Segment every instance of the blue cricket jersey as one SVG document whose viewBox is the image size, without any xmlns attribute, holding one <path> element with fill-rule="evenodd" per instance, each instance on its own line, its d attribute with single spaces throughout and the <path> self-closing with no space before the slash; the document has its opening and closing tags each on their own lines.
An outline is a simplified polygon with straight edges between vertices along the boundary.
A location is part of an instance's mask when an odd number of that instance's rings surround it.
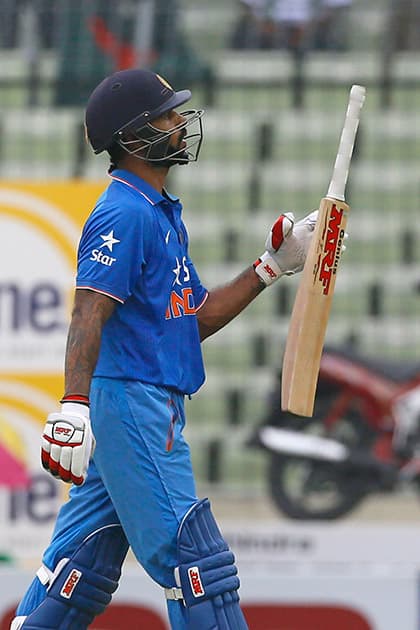
<svg viewBox="0 0 420 630">
<path fill-rule="evenodd" d="M 112 182 L 99 199 L 84 227 L 79 245 L 76 288 L 89 289 L 108 295 L 118 302 L 115 310 L 103 328 L 100 352 L 94 375 L 115 378 L 134 379 L 157 385 L 171 387 L 185 394 L 191 394 L 198 390 L 205 379 L 196 312 L 209 295 L 201 283 L 188 253 L 188 235 L 181 217 L 182 206 L 178 199 L 166 193 L 162 195 L 139 177 L 125 170 L 114 170 L 111 174 Z"/>
</svg>

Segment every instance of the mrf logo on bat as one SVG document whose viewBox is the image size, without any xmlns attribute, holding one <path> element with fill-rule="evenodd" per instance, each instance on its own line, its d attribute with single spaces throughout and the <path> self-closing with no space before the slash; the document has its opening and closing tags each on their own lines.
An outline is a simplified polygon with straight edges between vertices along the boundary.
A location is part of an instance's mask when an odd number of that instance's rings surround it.
<svg viewBox="0 0 420 630">
<path fill-rule="evenodd" d="M 341 226 L 343 220 L 345 216 L 343 208 L 338 209 L 335 203 L 331 208 L 331 213 L 327 214 L 320 241 L 318 246 L 320 250 L 316 265 L 314 267 L 314 285 L 318 279 L 322 286 L 324 295 L 328 295 L 329 293 L 332 276 L 336 274 L 337 268 L 339 262 L 342 244 L 345 235 L 345 231 Z"/>
</svg>

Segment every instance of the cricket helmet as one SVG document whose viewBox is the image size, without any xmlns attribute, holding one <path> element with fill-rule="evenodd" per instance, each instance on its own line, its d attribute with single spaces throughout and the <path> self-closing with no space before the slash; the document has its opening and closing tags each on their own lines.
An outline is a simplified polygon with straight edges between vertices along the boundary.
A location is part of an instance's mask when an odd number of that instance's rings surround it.
<svg viewBox="0 0 420 630">
<path fill-rule="evenodd" d="M 118 143 L 128 152 L 147 161 L 172 164 L 177 163 L 185 163 L 197 160 L 202 140 L 202 110 L 189 110 L 181 113 L 184 119 L 182 123 L 168 130 L 163 131 L 152 125 L 153 121 L 167 112 L 184 104 L 191 98 L 191 92 L 187 90 L 175 91 L 165 79 L 153 72 L 141 69 L 130 69 L 116 72 L 103 80 L 93 91 L 88 100 L 85 116 L 86 135 L 96 155 Z M 183 148 L 171 146 L 171 135 L 175 132 L 188 128 L 193 124 L 195 128 L 183 133 Z"/>
</svg>

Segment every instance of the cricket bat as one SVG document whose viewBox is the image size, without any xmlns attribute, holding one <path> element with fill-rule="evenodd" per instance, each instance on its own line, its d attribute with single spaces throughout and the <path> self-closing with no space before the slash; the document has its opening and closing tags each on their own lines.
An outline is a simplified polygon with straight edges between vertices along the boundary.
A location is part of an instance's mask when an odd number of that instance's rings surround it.
<svg viewBox="0 0 420 630">
<path fill-rule="evenodd" d="M 319 213 L 313 236 L 297 291 L 290 321 L 283 361 L 282 375 L 281 405 L 283 410 L 304 416 L 312 417 L 320 363 L 331 306 L 349 211 L 349 207 L 345 202 L 345 188 L 361 111 L 365 98 L 366 90 L 363 86 L 353 85 L 350 91 L 348 106 L 332 176 L 326 196 L 320 202 Z"/>
</svg>

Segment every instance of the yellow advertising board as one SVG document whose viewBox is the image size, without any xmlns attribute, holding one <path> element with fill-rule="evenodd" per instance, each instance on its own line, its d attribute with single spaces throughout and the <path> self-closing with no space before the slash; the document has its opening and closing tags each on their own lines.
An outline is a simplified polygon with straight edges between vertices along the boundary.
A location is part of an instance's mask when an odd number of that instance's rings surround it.
<svg viewBox="0 0 420 630">
<path fill-rule="evenodd" d="M 39 450 L 41 430 L 48 412 L 58 410 L 58 402 L 63 392 L 63 369 L 65 346 L 74 286 L 77 246 L 83 224 L 107 184 L 105 180 L 97 183 L 76 181 L 36 183 L 16 181 L 1 181 L 0 187 L 0 449 L 7 461 L 21 464 L 29 474 L 31 485 L 29 490 L 15 490 L 5 487 L 7 474 L 0 475 L 0 553 L 6 548 L 13 557 L 19 557 L 25 549 L 29 554 L 36 553 L 36 525 L 47 526 L 49 532 L 56 509 L 66 487 L 41 471 Z M 27 536 L 26 547 L 21 541 Z"/>
</svg>

